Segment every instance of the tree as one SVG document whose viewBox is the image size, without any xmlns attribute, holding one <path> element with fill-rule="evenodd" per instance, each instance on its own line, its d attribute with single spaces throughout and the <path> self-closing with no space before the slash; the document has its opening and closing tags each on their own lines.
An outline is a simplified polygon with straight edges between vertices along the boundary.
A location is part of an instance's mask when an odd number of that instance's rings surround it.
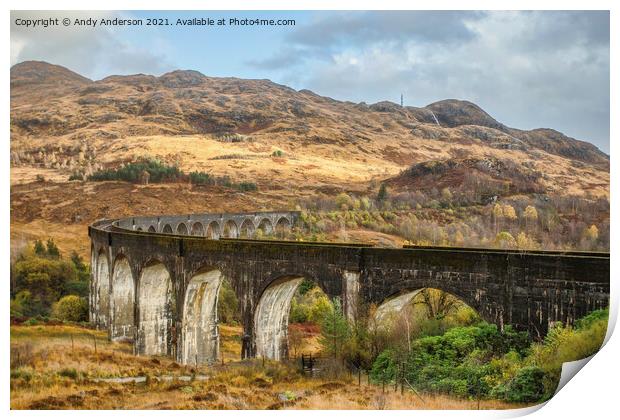
<svg viewBox="0 0 620 420">
<path fill-rule="evenodd" d="M 293 357 L 295 358 L 297 357 L 297 353 L 301 348 L 303 341 L 304 336 L 302 331 L 297 328 L 289 328 L 288 335 L 288 340 L 289 344 L 293 351 Z"/>
<path fill-rule="evenodd" d="M 524 232 L 520 232 L 517 236 L 516 241 L 516 245 L 518 249 L 523 249 L 521 250 L 530 249 L 534 249 L 538 248 L 538 246 L 535 241 L 531 238 Z"/>
<path fill-rule="evenodd" d="M 449 187 L 446 187 L 441 190 L 441 197 L 445 204 L 449 204 L 452 201 L 453 195 Z"/>
<path fill-rule="evenodd" d="M 397 366 L 393 352 L 390 350 L 385 350 L 378 356 L 372 366 L 370 374 L 371 379 L 376 383 L 385 384 L 389 383 L 395 379 L 397 371 Z"/>
<path fill-rule="evenodd" d="M 499 229 L 499 221 L 503 216 L 503 210 L 502 206 L 498 203 L 496 203 L 493 208 L 492 212 L 494 217 L 495 231 L 497 233 Z"/>
<path fill-rule="evenodd" d="M 515 248 L 517 245 L 517 243 L 515 239 L 509 232 L 503 231 L 496 235 L 495 241 L 495 245 L 500 248 L 505 249 Z"/>
<path fill-rule="evenodd" d="M 524 212 L 524 216 L 526 223 L 526 230 L 528 229 L 530 221 L 531 222 L 536 222 L 538 219 L 538 213 L 536 209 L 536 207 L 529 205 L 525 208 Z"/>
<path fill-rule="evenodd" d="M 52 238 L 49 238 L 46 243 L 47 249 L 47 255 L 52 258 L 56 258 L 56 259 L 60 258 L 60 253 L 59 249 L 54 242 Z"/>
<path fill-rule="evenodd" d="M 319 341 L 327 353 L 332 354 L 333 358 L 336 359 L 342 354 L 343 345 L 349 335 L 349 328 L 348 323 L 343 313 L 340 299 L 336 297 L 332 301 L 332 306 L 325 316 L 321 326 L 321 336 Z"/>
<path fill-rule="evenodd" d="M 457 230 L 455 234 L 454 239 L 455 245 L 459 245 L 459 246 L 463 245 L 465 239 L 463 235 L 460 230 Z"/>
<path fill-rule="evenodd" d="M 42 242 L 42 241 L 37 239 L 34 243 L 34 251 L 36 255 L 41 256 L 45 256 L 46 252 L 45 247 Z"/>
<path fill-rule="evenodd" d="M 336 207 L 340 210 L 344 211 L 348 210 L 353 207 L 353 202 L 350 196 L 347 194 L 343 192 L 338 195 L 335 200 Z"/>
<path fill-rule="evenodd" d="M 83 259 L 75 250 L 71 254 L 70 258 L 73 263 L 75 267 L 78 271 L 86 271 L 87 269 L 86 265 L 84 264 Z"/>
<path fill-rule="evenodd" d="M 379 193 L 378 191 L 377 197 L 377 201 L 381 202 L 385 201 L 388 197 L 388 191 L 387 187 L 385 183 L 382 183 L 380 186 Z"/>
<path fill-rule="evenodd" d="M 224 281 L 220 288 L 217 304 L 217 313 L 221 322 L 227 324 L 236 324 L 240 321 L 238 300 L 234 291 L 228 282 L 229 281 Z"/>
<path fill-rule="evenodd" d="M 65 321 L 75 322 L 86 321 L 88 318 L 88 305 L 85 299 L 74 295 L 69 295 L 62 298 L 53 305 L 52 315 L 56 318 Z"/>
<path fill-rule="evenodd" d="M 14 281 L 14 287 L 11 294 L 16 295 L 22 291 L 28 291 L 30 294 L 30 306 L 27 311 L 29 316 L 42 315 L 48 315 L 51 305 L 67 292 L 67 283 L 76 281 L 77 277 L 76 272 L 72 264 L 63 261 L 37 257 L 27 257 L 16 262 L 13 267 L 12 273 Z"/>
<path fill-rule="evenodd" d="M 458 299 L 444 291 L 435 289 L 425 288 L 419 292 L 414 301 L 414 305 L 421 305 L 425 308 L 427 319 L 441 319 L 458 309 L 459 303 Z"/>
<path fill-rule="evenodd" d="M 516 220 L 517 219 L 517 215 L 515 210 L 514 207 L 509 204 L 505 204 L 502 208 L 503 217 L 507 220 L 511 222 Z"/>
<path fill-rule="evenodd" d="M 586 230 L 585 235 L 587 239 L 591 241 L 595 241 L 598 239 L 599 235 L 599 231 L 597 227 L 593 224 Z"/>
</svg>

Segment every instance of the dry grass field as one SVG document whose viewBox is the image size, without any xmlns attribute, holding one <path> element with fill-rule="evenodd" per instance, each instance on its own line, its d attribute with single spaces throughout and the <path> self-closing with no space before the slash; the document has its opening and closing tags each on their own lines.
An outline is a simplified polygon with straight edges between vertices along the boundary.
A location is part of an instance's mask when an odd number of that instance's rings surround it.
<svg viewBox="0 0 620 420">
<path fill-rule="evenodd" d="M 258 360 L 238 361 L 238 327 L 223 326 L 221 330 L 224 364 L 196 368 L 181 366 L 167 357 L 142 357 L 133 355 L 129 344 L 107 342 L 105 332 L 73 326 L 11 326 L 11 409 L 477 409 L 479 402 L 434 395 L 417 395 L 409 391 L 395 391 L 390 386 L 383 393 L 382 388 L 368 384 L 365 375 L 359 387 L 356 377 L 335 373 L 329 376 L 313 378 L 299 374 L 296 362 L 280 363 Z M 522 406 L 495 401 L 480 401 L 480 409 L 508 409 Z M 140 377 L 142 382 L 119 383 L 119 378 L 131 378 Z M 310 341 L 308 350 L 317 344 Z"/>
</svg>

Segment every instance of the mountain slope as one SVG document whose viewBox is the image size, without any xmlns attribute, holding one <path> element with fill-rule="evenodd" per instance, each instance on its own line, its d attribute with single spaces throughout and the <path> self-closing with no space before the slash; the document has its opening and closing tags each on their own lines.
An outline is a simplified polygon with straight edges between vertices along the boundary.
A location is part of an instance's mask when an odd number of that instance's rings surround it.
<svg viewBox="0 0 620 420">
<path fill-rule="evenodd" d="M 608 194 L 609 174 L 609 157 L 589 143 L 576 140 L 548 128 L 527 131 L 506 127 L 473 103 L 453 99 L 436 102 L 425 107 L 402 107 L 389 101 L 370 105 L 338 101 L 304 90 L 299 91 L 265 80 L 208 77 L 196 71 L 177 70 L 158 77 L 149 75 L 110 76 L 98 81 L 92 81 L 62 67 L 42 62 L 23 62 L 11 68 L 11 117 L 12 161 L 15 166 L 31 165 L 54 169 L 67 178 L 73 173 L 89 173 L 101 167 L 112 167 L 148 154 L 176 163 L 186 170 L 202 170 L 239 179 L 259 180 L 265 183 L 275 177 L 273 188 L 350 189 L 366 189 L 369 181 L 387 179 L 412 166 L 426 162 L 465 159 L 512 161 L 507 166 L 515 170 L 502 175 L 517 182 L 521 172 L 536 171 L 543 174 L 535 190 L 550 192 Z M 447 166 L 448 171 L 462 171 L 463 165 Z"/>
</svg>

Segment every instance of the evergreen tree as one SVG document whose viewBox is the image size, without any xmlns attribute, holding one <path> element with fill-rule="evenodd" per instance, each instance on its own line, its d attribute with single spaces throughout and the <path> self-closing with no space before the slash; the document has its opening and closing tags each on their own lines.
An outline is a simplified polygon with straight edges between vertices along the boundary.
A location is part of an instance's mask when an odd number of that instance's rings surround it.
<svg viewBox="0 0 620 420">
<path fill-rule="evenodd" d="M 326 313 L 321 326 L 321 333 L 320 342 L 324 349 L 336 359 L 342 354 L 343 346 L 349 335 L 349 325 L 343 313 L 340 299 L 336 297 L 332 301 L 332 308 Z"/>
<path fill-rule="evenodd" d="M 380 203 L 381 202 L 385 201 L 388 197 L 388 192 L 387 187 L 385 183 L 382 183 L 379 190 L 377 197 L 377 199 Z"/>
<path fill-rule="evenodd" d="M 46 243 L 47 249 L 47 255 L 52 258 L 60 258 L 60 253 L 59 249 L 54 242 L 52 238 L 49 238 Z"/>
<path fill-rule="evenodd" d="M 34 244 L 34 251 L 37 256 L 41 256 L 41 257 L 45 256 L 46 252 L 46 250 L 43 244 L 40 240 L 37 239 Z"/>
</svg>

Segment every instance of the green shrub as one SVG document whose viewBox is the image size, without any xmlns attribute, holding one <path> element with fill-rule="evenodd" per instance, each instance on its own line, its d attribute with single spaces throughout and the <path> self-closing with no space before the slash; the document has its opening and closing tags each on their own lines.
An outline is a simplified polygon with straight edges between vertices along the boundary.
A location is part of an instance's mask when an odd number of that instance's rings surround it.
<svg viewBox="0 0 620 420">
<path fill-rule="evenodd" d="M 27 382 L 30 382 L 33 376 L 32 371 L 28 369 L 22 368 L 18 368 L 16 369 L 12 369 L 10 372 L 10 378 L 13 379 L 22 379 Z"/>
<path fill-rule="evenodd" d="M 73 379 L 77 379 L 79 375 L 78 371 L 74 368 L 64 368 L 57 372 L 59 376 L 66 377 Z"/>
<path fill-rule="evenodd" d="M 395 380 L 397 372 L 397 365 L 394 358 L 394 352 L 391 350 L 385 350 L 378 355 L 373 364 L 370 373 L 370 377 L 372 381 L 379 384 L 384 383 L 389 383 Z"/>
<path fill-rule="evenodd" d="M 62 260 L 32 256 L 23 258 L 15 262 L 12 272 L 13 278 L 13 288 L 12 292 L 17 296 L 21 291 L 28 291 L 30 294 L 27 301 L 27 306 L 22 305 L 24 316 L 48 315 L 52 304 L 67 292 L 67 283 L 77 281 L 77 272 L 72 264 Z"/>
<path fill-rule="evenodd" d="M 606 324 L 609 317 L 609 310 L 607 307 L 606 309 L 598 310 L 592 312 L 580 319 L 575 322 L 575 329 L 581 330 L 589 328 L 596 323 L 597 323 L 603 320 Z"/>
<path fill-rule="evenodd" d="M 308 305 L 297 303 L 297 299 L 293 298 L 291 302 L 291 306 L 289 318 L 289 323 L 303 323 L 307 322 L 309 317 L 310 309 Z"/>
<path fill-rule="evenodd" d="M 514 378 L 509 382 L 505 388 L 505 392 L 504 399 L 511 402 L 536 402 L 541 400 L 545 393 L 544 378 L 545 374 L 543 370 L 535 366 L 528 366 L 519 370 Z"/>
<path fill-rule="evenodd" d="M 140 181 L 143 173 L 146 171 L 149 175 L 149 182 L 159 183 L 160 182 L 169 182 L 178 180 L 183 175 L 177 165 L 168 165 L 155 159 L 148 158 L 141 161 L 129 163 L 117 169 L 107 169 L 96 172 L 89 176 L 87 180 L 94 181 L 103 181 L 120 180 L 135 183 Z"/>
<path fill-rule="evenodd" d="M 241 191 L 247 192 L 250 191 L 257 191 L 258 189 L 257 185 L 255 183 L 251 182 L 242 182 L 238 184 L 237 188 Z"/>
<path fill-rule="evenodd" d="M 63 321 L 75 322 L 86 321 L 88 318 L 88 305 L 86 299 L 73 295 L 62 297 L 57 303 L 54 303 L 52 312 L 54 317 Z"/>
<path fill-rule="evenodd" d="M 237 297 L 234 291 L 228 281 L 224 281 L 220 287 L 217 305 L 217 312 L 220 322 L 227 324 L 237 324 L 241 321 L 239 311 L 239 305 Z"/>
<path fill-rule="evenodd" d="M 311 280 L 309 280 L 304 278 L 304 279 L 299 286 L 298 290 L 299 294 L 303 296 L 304 295 L 309 291 L 315 287 L 317 285 Z"/>
<path fill-rule="evenodd" d="M 195 171 L 197 172 L 191 172 L 189 175 L 191 183 L 195 185 L 203 185 L 212 184 L 215 182 L 209 174 L 205 172 L 201 172 Z"/>
</svg>

